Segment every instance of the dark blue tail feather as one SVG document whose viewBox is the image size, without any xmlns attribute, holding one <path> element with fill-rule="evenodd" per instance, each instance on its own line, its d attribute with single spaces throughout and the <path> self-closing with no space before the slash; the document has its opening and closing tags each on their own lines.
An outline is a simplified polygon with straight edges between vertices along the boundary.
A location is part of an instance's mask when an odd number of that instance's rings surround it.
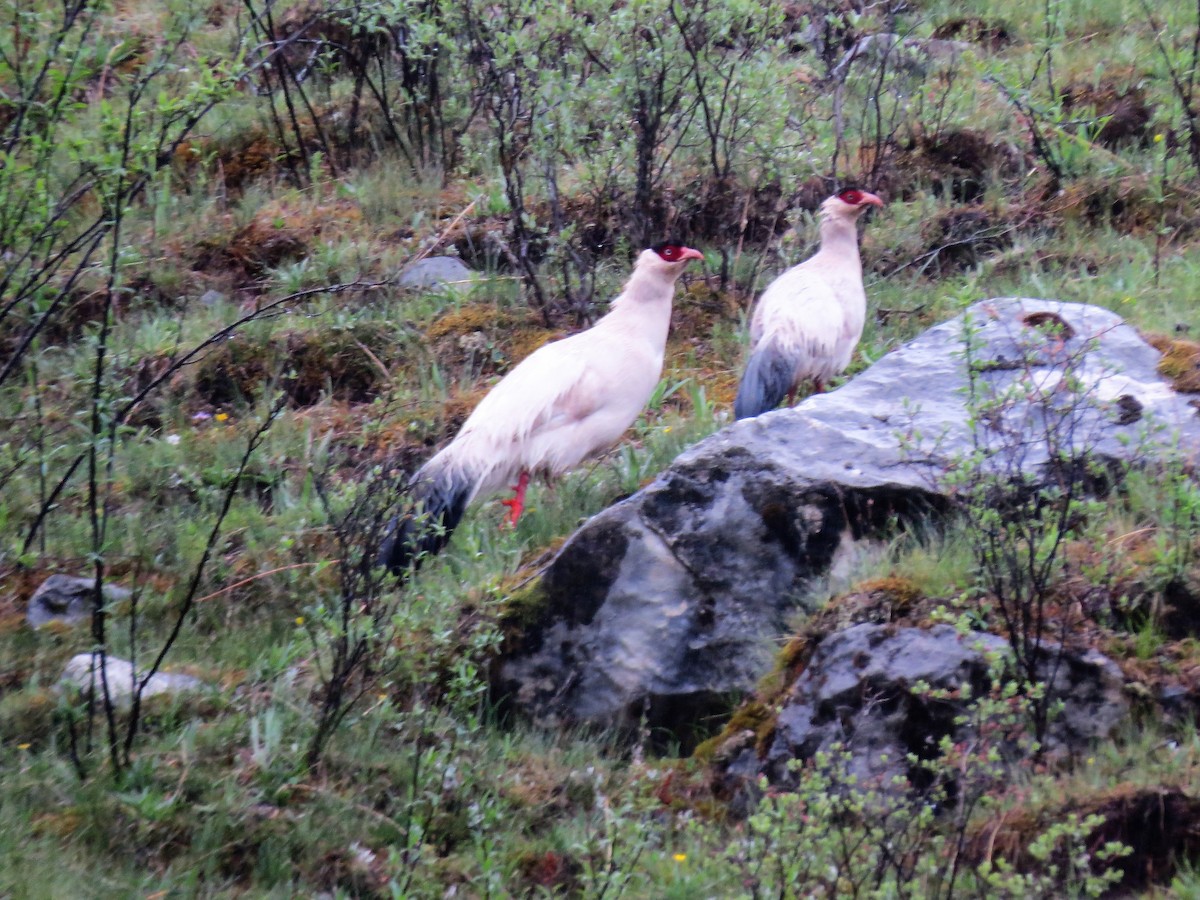
<svg viewBox="0 0 1200 900">
<path fill-rule="evenodd" d="M 734 406 L 735 418 L 739 420 L 755 416 L 777 407 L 792 387 L 793 366 L 770 345 L 755 352 L 749 360 L 740 384 Z"/>
<path fill-rule="evenodd" d="M 386 535 L 381 545 L 378 562 L 389 569 L 394 575 L 403 576 L 411 567 L 415 572 L 426 555 L 434 555 L 444 547 L 464 515 L 474 482 L 464 477 L 443 473 L 431 477 L 418 471 L 408 487 L 409 501 L 406 510 L 391 521 Z"/>
</svg>

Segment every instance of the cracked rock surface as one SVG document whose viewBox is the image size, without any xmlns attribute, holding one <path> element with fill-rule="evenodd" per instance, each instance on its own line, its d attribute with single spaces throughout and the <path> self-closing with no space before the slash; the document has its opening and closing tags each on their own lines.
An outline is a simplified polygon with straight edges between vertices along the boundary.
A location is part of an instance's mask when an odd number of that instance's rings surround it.
<svg viewBox="0 0 1200 900">
<path fill-rule="evenodd" d="M 989 466 L 1003 477 L 1046 478 L 1049 453 L 1040 435 L 1046 415 L 1070 389 L 1068 373 L 1087 390 L 1071 428 L 1075 452 L 1106 462 L 1151 460 L 1200 442 L 1200 421 L 1194 408 L 1155 371 L 1160 354 L 1115 314 L 1096 307 L 1045 300 L 1005 298 L 979 302 L 958 318 L 934 327 L 831 393 L 813 396 L 796 406 L 732 424 L 686 451 L 649 486 L 589 520 L 567 541 L 542 578 L 542 601 L 496 673 L 498 690 L 543 726 L 595 723 L 630 728 L 642 721 L 682 737 L 689 728 L 707 728 L 733 695 L 753 689 L 788 630 L 788 619 L 811 609 L 823 578 L 864 543 L 940 513 L 950 505 L 944 477 L 982 442 Z M 977 391 L 996 398 L 1016 385 L 1018 399 L 990 420 L 987 434 L 972 433 L 967 400 L 968 355 Z"/>
</svg>

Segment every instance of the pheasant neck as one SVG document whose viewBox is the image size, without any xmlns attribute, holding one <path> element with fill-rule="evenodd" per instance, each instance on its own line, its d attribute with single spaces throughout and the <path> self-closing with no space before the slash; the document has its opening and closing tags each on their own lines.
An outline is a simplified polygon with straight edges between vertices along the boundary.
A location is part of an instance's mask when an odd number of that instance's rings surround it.
<svg viewBox="0 0 1200 900">
<path fill-rule="evenodd" d="M 675 280 L 658 271 L 635 271 L 619 296 L 615 299 L 609 312 L 598 322 L 596 327 L 623 331 L 640 336 L 659 347 L 665 345 L 670 319 Z"/>
<path fill-rule="evenodd" d="M 857 229 L 854 221 L 846 218 L 830 216 L 822 219 L 820 226 L 820 254 L 825 255 L 833 255 L 846 256 L 857 259 L 859 254 Z"/>
</svg>

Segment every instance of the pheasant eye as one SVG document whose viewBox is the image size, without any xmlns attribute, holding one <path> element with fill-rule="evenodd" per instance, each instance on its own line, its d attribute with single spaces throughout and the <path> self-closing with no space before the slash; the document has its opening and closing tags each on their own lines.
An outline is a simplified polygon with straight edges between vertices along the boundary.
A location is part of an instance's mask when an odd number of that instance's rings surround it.
<svg viewBox="0 0 1200 900">
<path fill-rule="evenodd" d="M 670 245 L 665 245 L 658 249 L 659 256 L 666 261 L 676 261 L 680 256 L 681 250 L 678 246 Z"/>
<path fill-rule="evenodd" d="M 853 205 L 858 205 L 862 200 L 862 192 L 855 189 L 849 189 L 842 192 L 838 195 L 839 199 L 848 204 Z"/>
</svg>

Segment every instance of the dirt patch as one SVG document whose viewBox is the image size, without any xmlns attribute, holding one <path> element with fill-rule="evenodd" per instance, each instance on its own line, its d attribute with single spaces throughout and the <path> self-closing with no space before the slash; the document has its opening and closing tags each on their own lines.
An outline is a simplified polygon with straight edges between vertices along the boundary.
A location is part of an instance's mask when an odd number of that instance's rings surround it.
<svg viewBox="0 0 1200 900">
<path fill-rule="evenodd" d="M 863 26 L 870 28 L 871 23 L 862 21 L 865 4 L 856 0 L 789 0 L 783 4 L 781 27 L 782 36 L 789 37 L 789 48 L 793 53 L 812 52 L 819 56 L 826 71 L 832 69 L 840 59 L 863 35 Z M 873 7 L 878 15 L 886 15 L 901 8 L 900 2 L 884 2 Z"/>
<path fill-rule="evenodd" d="M 266 340 L 257 340 L 248 336 L 238 336 L 220 345 L 202 361 L 196 375 L 195 392 L 205 404 L 215 407 L 254 401 L 268 383 L 275 379 L 292 404 L 299 407 L 312 406 L 327 397 L 351 403 L 367 402 L 375 398 L 390 379 L 389 366 L 398 362 L 397 344 L 393 329 L 379 325 L 359 325 L 316 332 L 307 331 L 291 332 Z"/>
<path fill-rule="evenodd" d="M 0 593 L 0 633 L 10 633 L 24 626 L 26 609 L 30 598 L 42 582 L 53 573 L 53 570 L 28 568 L 16 565 L 7 565 L 0 568 L 0 584 L 4 585 Z M 23 681 L 19 678 L 13 679 L 12 660 L 8 660 L 9 665 L 0 664 L 0 694 L 7 690 L 16 689 Z"/>
<path fill-rule="evenodd" d="M 977 44 L 992 52 L 998 51 L 1013 44 L 1016 40 L 1015 32 L 1009 24 L 1001 20 L 990 21 L 977 16 L 967 16 L 950 19 L 936 27 L 932 33 L 933 38 L 939 40 L 958 40 Z"/>
<path fill-rule="evenodd" d="M 733 290 L 720 291 L 703 279 L 690 282 L 684 291 L 677 293 L 673 305 L 669 337 L 669 341 L 675 343 L 695 343 L 705 341 L 711 336 L 714 326 L 722 322 L 732 324 L 738 323 L 748 301 Z"/>
<path fill-rule="evenodd" d="M 1091 136 L 1091 140 L 1112 150 L 1131 145 L 1146 146 L 1149 142 L 1152 111 L 1142 88 L 1137 86 L 1121 89 L 1110 83 L 1102 83 L 1097 85 L 1073 84 L 1062 90 L 1061 101 L 1063 111 L 1075 117 L 1086 116 L 1095 121 L 1103 120 L 1101 127 Z"/>
<path fill-rule="evenodd" d="M 1164 197 L 1146 175 L 1131 175 L 1120 178 L 1093 176 L 1076 179 L 1058 190 L 1048 191 L 1045 184 L 1030 190 L 1025 206 L 1042 210 L 1050 221 L 1077 222 L 1090 228 L 1108 227 L 1122 234 L 1147 234 L 1164 227 L 1169 230 L 1173 241 L 1183 240 L 1195 234 L 1197 229 L 1197 194 L 1184 184 L 1172 184 Z"/>
<path fill-rule="evenodd" d="M 960 202 L 969 202 L 980 199 L 992 178 L 1012 178 L 1025 171 L 1027 160 L 1022 151 L 1012 144 L 969 129 L 962 129 L 921 136 L 917 142 L 917 150 L 923 159 L 923 166 L 930 177 L 935 194 L 941 189 Z"/>
<path fill-rule="evenodd" d="M 969 838 L 966 854 L 975 864 L 1003 859 L 1019 871 L 1042 869 L 1045 864 L 1034 859 L 1029 851 L 1030 843 L 1054 823 L 1063 822 L 1070 813 L 1082 818 L 1095 814 L 1102 816 L 1105 821 L 1089 834 L 1085 843 L 1093 854 L 1109 841 L 1118 841 L 1132 848 L 1132 854 L 1111 864 L 1125 873 L 1116 889 L 1135 890 L 1169 882 L 1180 864 L 1192 860 L 1200 850 L 1200 800 L 1182 789 L 1173 787 L 1136 788 L 1131 786 L 1120 786 L 1094 796 L 1070 800 L 1058 806 L 1035 810 L 1024 808 L 1006 811 L 983 825 Z M 1093 863 L 1093 869 L 1100 869 L 1104 864 Z"/>
<path fill-rule="evenodd" d="M 940 214 L 924 226 L 925 246 L 920 258 L 922 271 L 935 275 L 969 269 L 1012 245 L 1015 226 L 1004 214 L 983 207 L 973 206 L 954 208 Z"/>
<path fill-rule="evenodd" d="M 192 264 L 195 269 L 209 273 L 229 273 L 241 284 L 252 283 L 261 278 L 271 269 L 284 263 L 301 259 L 307 255 L 307 246 L 303 236 L 280 222 L 268 222 L 258 218 L 239 229 L 227 240 L 214 240 L 202 242 Z"/>
<path fill-rule="evenodd" d="M 688 243 L 741 243 L 745 245 L 763 245 L 785 231 L 789 224 L 783 212 L 795 205 L 793 196 L 786 196 L 777 181 L 754 186 L 744 185 L 731 178 L 716 179 L 709 177 L 697 183 L 694 191 L 670 204 L 673 211 L 660 225 L 663 234 L 673 234 Z"/>
<path fill-rule="evenodd" d="M 519 261 L 509 240 L 509 222 L 506 217 L 493 216 L 482 219 L 465 220 L 446 235 L 445 240 L 452 244 L 457 254 L 470 268 L 487 271 L 512 272 L 520 269 Z M 545 258 L 546 242 L 535 230 L 528 251 L 529 258 L 536 263 Z"/>
<path fill-rule="evenodd" d="M 184 141 L 176 148 L 173 161 L 175 173 L 185 181 L 203 169 L 214 171 L 218 182 L 229 192 L 238 193 L 254 180 L 276 172 L 285 159 L 286 152 L 277 141 L 260 128 L 221 138 L 199 138 L 194 141 Z"/>
<path fill-rule="evenodd" d="M 520 859 L 519 868 L 522 877 L 531 893 L 539 889 L 552 889 L 555 894 L 572 895 L 581 889 L 580 875 L 583 869 L 582 865 L 569 855 L 548 850 L 540 854 L 528 854 Z"/>
<path fill-rule="evenodd" d="M 883 192 L 893 199 L 910 200 L 925 190 L 966 204 L 982 199 L 991 183 L 1017 177 L 1028 169 L 1029 159 L 1021 149 L 1007 141 L 999 140 L 972 129 L 960 129 L 928 134 L 919 134 L 904 142 L 891 142 L 879 148 L 864 146 L 858 152 L 860 171 L 869 173 L 868 180 L 877 192 Z"/>
</svg>

